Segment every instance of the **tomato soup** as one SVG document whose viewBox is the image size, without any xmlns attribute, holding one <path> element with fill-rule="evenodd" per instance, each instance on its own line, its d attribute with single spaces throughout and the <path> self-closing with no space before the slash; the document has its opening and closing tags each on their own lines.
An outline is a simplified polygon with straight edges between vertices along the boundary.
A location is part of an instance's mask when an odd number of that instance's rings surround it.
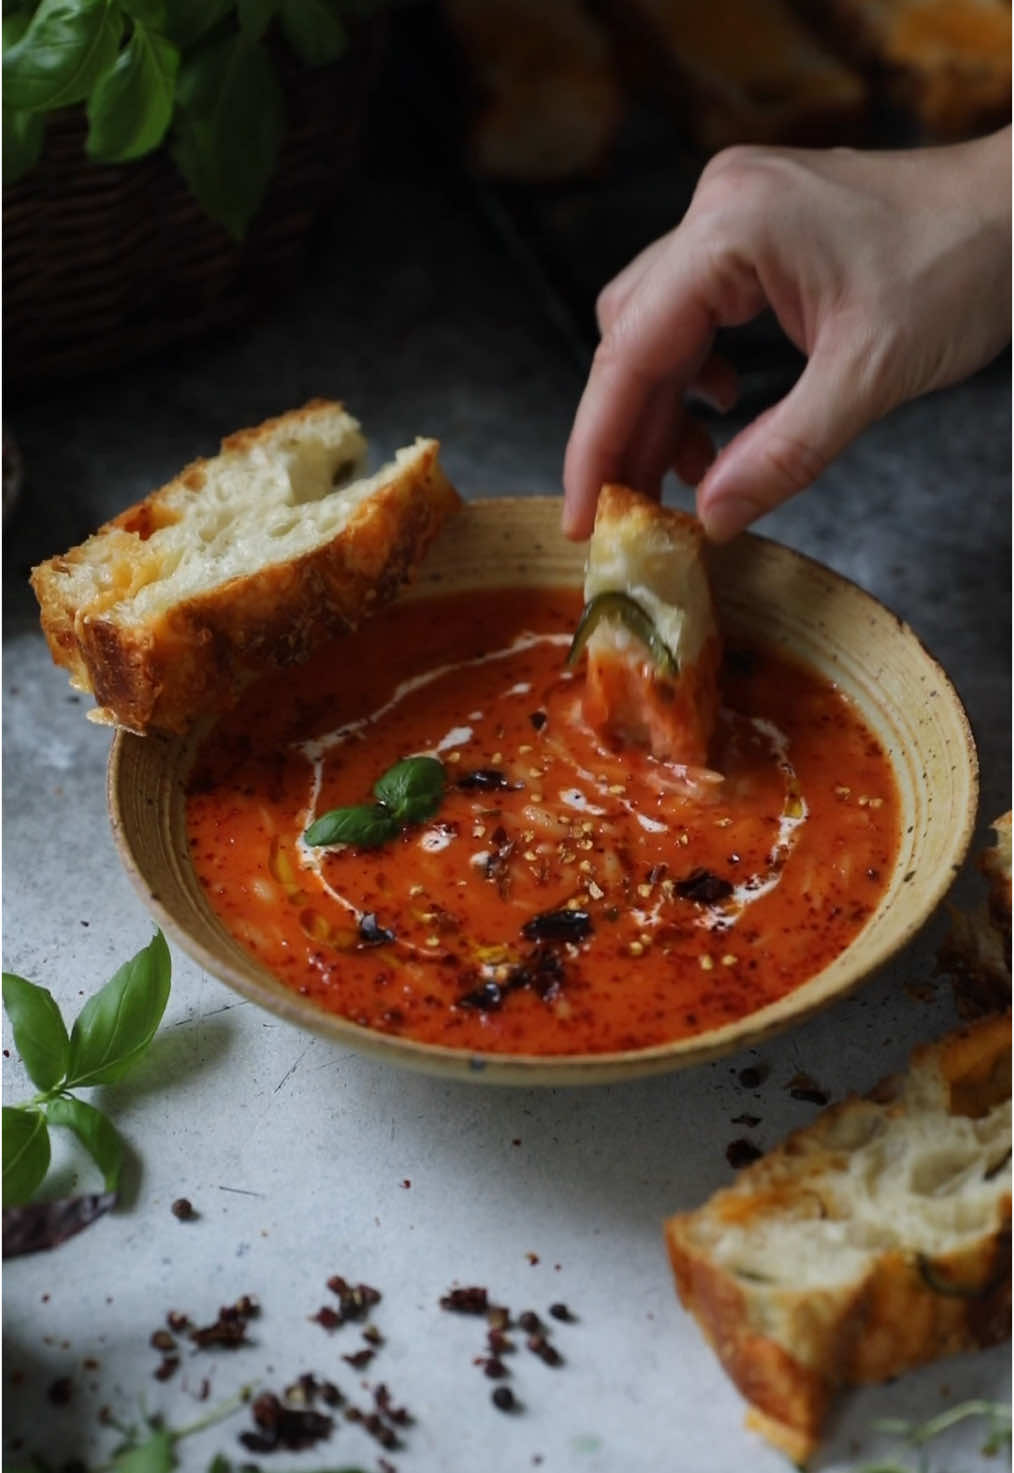
<svg viewBox="0 0 1014 1473">
<path fill-rule="evenodd" d="M 581 605 L 577 591 L 500 590 L 429 598 L 389 607 L 353 637 L 330 646 L 304 667 L 258 684 L 206 740 L 195 761 L 186 801 L 192 861 L 212 907 L 228 930 L 286 985 L 323 1008 L 372 1029 L 471 1051 L 551 1055 L 642 1049 L 707 1031 L 744 1017 L 799 987 L 843 950 L 867 921 L 890 876 L 897 849 L 899 807 L 890 761 L 852 703 L 826 679 L 776 650 L 736 642 L 725 649 L 720 717 L 707 773 L 672 768 L 635 749 L 614 750 L 582 721 L 582 672 L 564 661 Z M 424 753 L 443 765 L 445 787 L 436 811 L 371 849 L 307 844 L 306 828 L 329 810 L 370 803 L 374 785 L 399 760 Z"/>
</svg>

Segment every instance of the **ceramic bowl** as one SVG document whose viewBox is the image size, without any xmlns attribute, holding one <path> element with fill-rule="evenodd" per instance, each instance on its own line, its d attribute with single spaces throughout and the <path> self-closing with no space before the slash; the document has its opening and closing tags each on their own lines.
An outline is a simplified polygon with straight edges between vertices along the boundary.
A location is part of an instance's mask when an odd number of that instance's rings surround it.
<svg viewBox="0 0 1014 1473">
<path fill-rule="evenodd" d="M 605 1082 L 663 1072 L 747 1047 L 829 1004 L 875 972 L 913 936 L 941 901 L 966 853 L 977 809 L 977 759 L 966 715 L 949 680 L 910 628 L 861 589 L 814 561 L 758 536 L 745 535 L 713 555 L 713 579 L 723 627 L 730 635 L 745 634 L 782 647 L 830 677 L 858 706 L 892 761 L 900 797 L 901 833 L 897 861 L 879 906 L 852 945 L 794 992 L 730 1025 L 649 1049 L 620 1053 L 557 1056 L 481 1055 L 382 1034 L 320 1010 L 282 985 L 226 932 L 206 901 L 190 863 L 185 832 L 184 785 L 200 732 L 176 740 L 117 733 L 109 764 L 108 797 L 114 832 L 123 862 L 160 926 L 206 970 L 272 1013 L 366 1054 L 418 1069 L 490 1083 L 559 1085 Z M 502 499 L 470 502 L 433 546 L 415 584 L 401 596 L 407 600 L 466 587 L 581 585 L 585 550 L 560 536 L 557 499 Z"/>
</svg>

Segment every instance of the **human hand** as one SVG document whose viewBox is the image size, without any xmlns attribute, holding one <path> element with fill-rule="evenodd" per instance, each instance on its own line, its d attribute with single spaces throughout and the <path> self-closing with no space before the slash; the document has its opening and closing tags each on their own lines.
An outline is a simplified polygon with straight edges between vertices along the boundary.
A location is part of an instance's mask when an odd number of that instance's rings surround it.
<svg viewBox="0 0 1014 1473">
<path fill-rule="evenodd" d="M 668 468 L 697 488 L 697 511 L 710 538 L 722 542 L 809 484 L 862 429 L 904 401 L 967 376 L 995 356 L 1009 339 L 1011 311 L 1011 177 L 1010 128 L 984 139 L 946 148 L 880 153 L 742 147 L 722 152 L 706 166 L 683 222 L 636 257 L 601 293 L 596 309 L 602 336 L 567 446 L 563 530 L 574 539 L 589 536 L 600 486 L 615 479 L 656 497 Z M 726 411 L 738 397 L 735 371 L 712 349 L 716 328 L 744 324 L 768 306 L 808 361 L 793 390 L 739 433 L 717 456 L 704 427 L 685 410 L 685 398 L 697 396 Z"/>
</svg>

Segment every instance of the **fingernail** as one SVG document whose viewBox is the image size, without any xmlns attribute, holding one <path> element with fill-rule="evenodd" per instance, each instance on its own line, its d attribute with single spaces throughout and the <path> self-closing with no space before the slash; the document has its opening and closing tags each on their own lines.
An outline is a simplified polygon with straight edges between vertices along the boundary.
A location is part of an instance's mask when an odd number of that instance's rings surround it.
<svg viewBox="0 0 1014 1473">
<path fill-rule="evenodd" d="M 762 514 L 764 508 L 749 498 L 736 495 L 729 495 L 710 502 L 700 513 L 700 519 L 707 537 L 714 542 L 726 542 L 736 535 Z"/>
</svg>

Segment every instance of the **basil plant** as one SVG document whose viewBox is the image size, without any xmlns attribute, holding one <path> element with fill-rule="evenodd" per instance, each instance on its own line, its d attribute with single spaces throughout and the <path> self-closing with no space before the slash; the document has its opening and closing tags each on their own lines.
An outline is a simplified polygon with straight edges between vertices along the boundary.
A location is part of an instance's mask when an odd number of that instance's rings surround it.
<svg viewBox="0 0 1014 1473">
<path fill-rule="evenodd" d="M 338 60 L 348 46 L 347 22 L 378 7 L 378 0 L 3 0 L 3 168 L 8 186 L 29 172 L 40 157 L 48 115 L 65 107 L 82 106 L 87 120 L 86 154 L 95 163 L 124 164 L 166 144 L 194 196 L 209 215 L 240 240 L 262 200 L 276 164 L 285 129 L 284 101 L 269 43 L 278 35 L 304 65 L 315 67 Z"/>
</svg>

